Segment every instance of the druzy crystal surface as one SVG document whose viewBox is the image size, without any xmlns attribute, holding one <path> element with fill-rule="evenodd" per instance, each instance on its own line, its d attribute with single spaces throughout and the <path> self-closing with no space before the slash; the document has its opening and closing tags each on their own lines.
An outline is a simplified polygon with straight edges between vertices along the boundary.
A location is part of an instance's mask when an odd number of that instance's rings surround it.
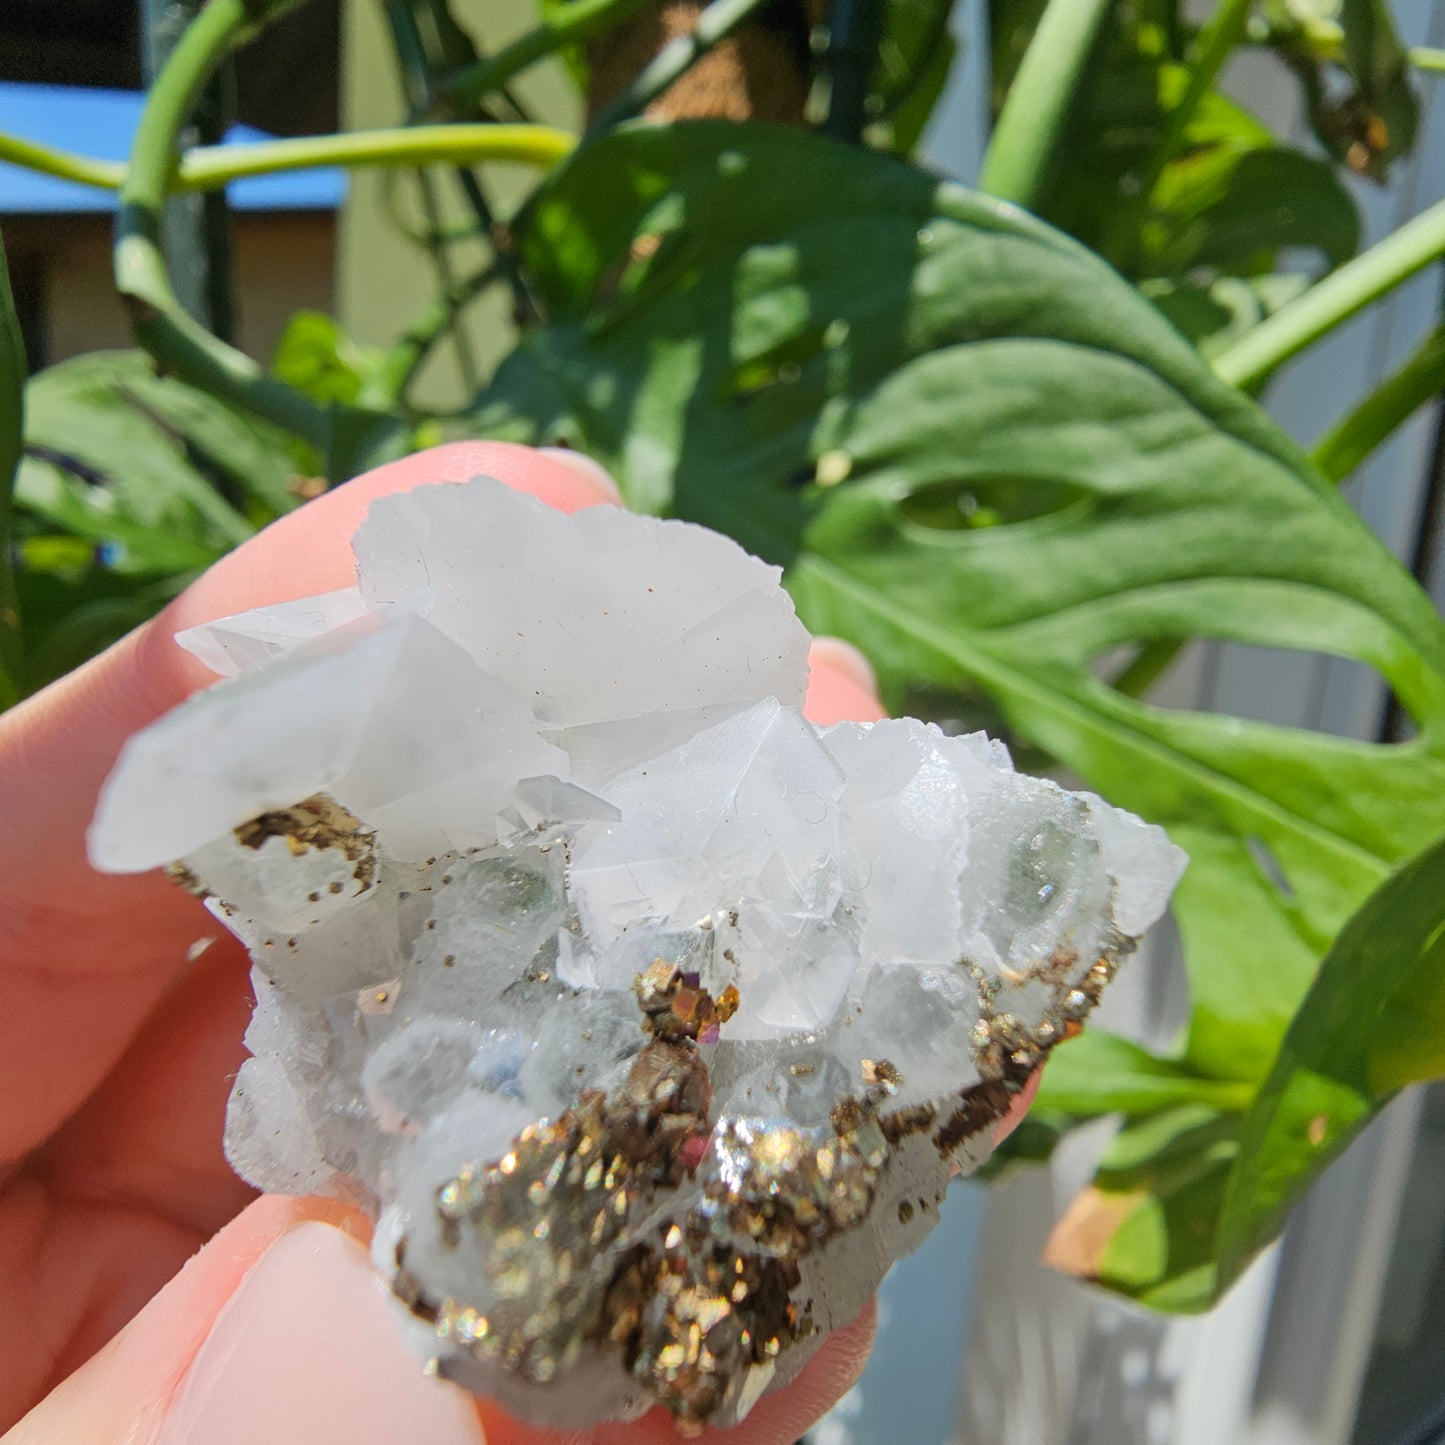
<svg viewBox="0 0 1445 1445">
<path fill-rule="evenodd" d="M 1003 745 L 906 720 L 816 728 L 802 717 L 808 638 L 773 570 L 714 532 L 600 508 L 566 517 L 481 478 L 377 501 L 357 536 L 358 588 L 226 618 L 177 639 L 225 679 L 130 741 L 104 792 L 90 842 L 96 866 L 127 872 L 168 865 L 252 951 L 257 1004 L 227 1120 L 226 1147 L 238 1173 L 265 1190 L 342 1195 L 377 1215 L 374 1255 L 425 1360 L 536 1422 L 569 1428 L 663 1404 L 686 1426 L 736 1421 L 857 1313 L 891 1262 L 931 1229 L 948 1180 L 989 1154 L 995 1122 L 1048 1048 L 1075 1027 L 1122 956 L 1162 911 L 1184 860 L 1160 832 L 1096 799 L 1014 771 Z"/>
</svg>

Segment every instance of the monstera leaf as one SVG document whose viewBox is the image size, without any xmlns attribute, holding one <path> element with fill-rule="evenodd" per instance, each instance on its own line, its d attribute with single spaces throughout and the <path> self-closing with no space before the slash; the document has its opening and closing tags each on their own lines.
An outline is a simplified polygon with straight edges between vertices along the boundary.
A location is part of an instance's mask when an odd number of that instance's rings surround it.
<svg viewBox="0 0 1445 1445">
<path fill-rule="evenodd" d="M 1445 628 L 1418 587 L 1252 402 L 1217 380 L 1181 335 L 1094 255 L 1038 222 L 889 158 L 769 128 L 705 123 L 616 133 L 586 148 L 545 184 L 517 233 L 552 323 L 524 337 L 480 402 L 473 431 L 582 448 L 612 468 L 632 505 L 706 522 L 781 564 L 806 622 L 853 639 L 870 655 L 894 704 L 920 680 L 964 715 L 981 695 L 1010 730 L 1081 775 L 1113 801 L 1167 826 L 1194 858 L 1176 899 L 1194 1003 L 1187 1039 L 1167 1073 L 1201 1081 L 1198 1106 L 1239 1105 L 1267 1074 L 1332 938 L 1390 870 L 1445 830 Z M 1354 657 L 1382 673 L 1418 726 L 1410 742 L 1381 746 L 1226 717 L 1165 710 L 1112 688 L 1099 661 L 1160 641 L 1207 638 Z M 1113 1059 L 1123 1090 L 1136 1061 Z"/>
</svg>

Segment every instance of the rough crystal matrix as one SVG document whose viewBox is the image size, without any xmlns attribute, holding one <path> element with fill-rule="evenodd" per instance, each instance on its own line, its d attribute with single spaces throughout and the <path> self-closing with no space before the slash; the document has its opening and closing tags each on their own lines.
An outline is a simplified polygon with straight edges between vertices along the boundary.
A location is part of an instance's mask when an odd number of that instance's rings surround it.
<svg viewBox="0 0 1445 1445">
<path fill-rule="evenodd" d="M 225 1145 L 238 1172 L 262 1189 L 343 1195 L 377 1214 L 374 1253 L 424 1354 L 445 1373 L 541 1424 L 571 1428 L 664 1404 L 684 1426 L 735 1422 L 859 1311 L 889 1264 L 928 1233 L 950 1176 L 987 1156 L 994 1123 L 1040 1058 L 1087 1012 L 1120 957 L 1161 912 L 1184 861 L 1159 830 L 1087 796 L 1013 771 L 1005 748 L 980 734 L 952 737 L 912 720 L 816 729 L 801 716 L 808 640 L 773 570 L 710 531 L 601 508 L 566 517 L 481 478 L 378 501 L 357 536 L 359 588 L 227 618 L 177 639 L 225 678 L 131 741 L 104 792 L 90 842 L 97 867 L 128 872 L 167 864 L 252 951 L 257 1006 L 230 1106 Z"/>
</svg>

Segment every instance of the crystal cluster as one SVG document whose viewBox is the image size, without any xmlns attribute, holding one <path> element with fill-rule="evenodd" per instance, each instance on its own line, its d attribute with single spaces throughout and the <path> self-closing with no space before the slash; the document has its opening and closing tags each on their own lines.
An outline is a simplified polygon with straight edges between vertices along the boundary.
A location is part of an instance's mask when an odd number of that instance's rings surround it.
<svg viewBox="0 0 1445 1445">
<path fill-rule="evenodd" d="M 763 1392 L 791 1380 L 832 1328 L 852 1320 L 890 1263 L 929 1231 L 949 1177 L 987 1156 L 995 1122 L 1048 1048 L 1078 1025 L 1118 960 L 1163 910 L 1184 859 L 1159 831 L 1090 797 L 1015 772 L 1001 744 L 904 720 L 816 729 L 801 716 L 808 641 L 774 570 L 710 531 L 601 508 L 566 517 L 481 478 L 377 501 L 357 536 L 358 588 L 224 619 L 177 639 L 225 679 L 130 741 L 104 792 L 90 842 L 96 866 L 126 872 L 168 865 L 252 951 L 257 1005 L 230 1106 L 225 1145 L 238 1172 L 262 1189 L 345 1196 L 378 1216 L 374 1251 L 424 1355 L 442 1371 L 540 1424 L 572 1428 L 664 1404 L 685 1428 L 739 1420 Z"/>
</svg>

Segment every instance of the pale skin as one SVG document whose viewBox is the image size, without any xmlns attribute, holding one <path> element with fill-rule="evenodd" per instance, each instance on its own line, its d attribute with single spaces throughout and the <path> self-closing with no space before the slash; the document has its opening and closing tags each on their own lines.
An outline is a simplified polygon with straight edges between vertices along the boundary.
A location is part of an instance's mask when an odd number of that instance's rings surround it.
<svg viewBox="0 0 1445 1445">
<path fill-rule="evenodd" d="M 0 719 L 0 1367 L 2 1445 L 265 1441 L 267 1445 L 426 1440 L 431 1445 L 646 1445 L 678 1438 L 666 1414 L 568 1436 L 533 1429 L 419 1371 L 364 1260 L 370 1222 L 333 1201 L 257 1195 L 231 1173 L 220 1148 L 225 1098 L 240 1061 L 251 1002 L 246 955 L 199 903 L 159 875 L 101 876 L 88 867 L 83 840 L 99 788 L 126 737 L 214 679 L 171 640 L 182 626 L 347 585 L 354 579 L 350 537 L 374 497 L 485 472 L 564 511 L 617 502 L 614 488 L 592 468 L 518 446 L 466 442 L 382 467 L 297 510 L 218 563 L 149 625 Z M 832 1337 L 791 1388 L 766 1397 L 744 1424 L 726 1435 L 729 1445 L 782 1445 L 797 1438 L 858 1376 L 873 1336 L 872 1310 Z M 882 717 L 867 664 L 844 644 L 820 638 L 812 652 L 807 712 L 818 723 Z M 1023 1097 L 1000 1131 L 1023 1115 Z"/>
</svg>

